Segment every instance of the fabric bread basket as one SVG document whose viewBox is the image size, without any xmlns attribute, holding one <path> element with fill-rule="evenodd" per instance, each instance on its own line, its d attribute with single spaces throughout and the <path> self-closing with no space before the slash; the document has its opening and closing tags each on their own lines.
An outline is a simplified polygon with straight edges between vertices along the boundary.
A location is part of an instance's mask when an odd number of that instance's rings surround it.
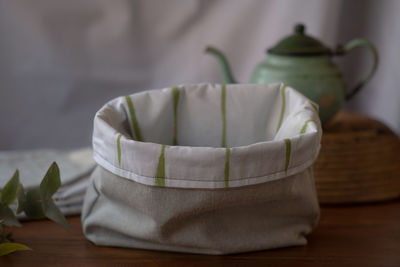
<svg viewBox="0 0 400 267">
<path fill-rule="evenodd" d="M 321 130 L 317 106 L 298 92 L 282 84 L 246 85 L 195 84 L 157 90 L 152 90 L 117 98 L 109 102 L 98 111 L 94 120 L 93 144 L 94 158 L 98 165 L 92 174 L 82 213 L 82 223 L 85 236 L 97 245 L 208 254 L 227 254 L 307 244 L 306 236 L 316 226 L 319 216 L 319 207 L 314 183 L 312 166 L 320 149 Z"/>
</svg>

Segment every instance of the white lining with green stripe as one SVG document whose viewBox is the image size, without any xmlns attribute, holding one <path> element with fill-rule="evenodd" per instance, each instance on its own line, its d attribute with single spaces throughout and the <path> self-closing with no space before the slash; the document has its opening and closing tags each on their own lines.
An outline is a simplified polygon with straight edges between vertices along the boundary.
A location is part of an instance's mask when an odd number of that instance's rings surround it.
<svg viewBox="0 0 400 267">
<path fill-rule="evenodd" d="M 116 151 L 117 165 L 113 164 L 103 155 L 97 152 L 95 147 L 94 156 L 96 161 L 103 167 L 116 174 L 143 184 L 172 187 L 199 188 L 224 188 L 248 185 L 260 183 L 282 178 L 295 173 L 310 166 L 315 159 L 319 148 L 319 143 L 315 143 L 312 153 L 314 156 L 292 167 L 291 160 L 298 147 L 301 146 L 302 138 L 294 136 L 289 138 L 284 138 L 281 146 L 283 151 L 281 161 L 281 167 L 280 171 L 242 177 L 231 177 L 232 169 L 235 173 L 235 166 L 231 166 L 232 157 L 237 157 L 245 147 L 258 146 L 257 144 L 241 147 L 227 147 L 226 141 L 227 131 L 226 124 L 229 123 L 226 119 L 226 103 L 227 85 L 221 85 L 221 97 L 220 106 L 222 121 L 222 148 L 213 148 L 216 152 L 221 149 L 221 153 L 217 153 L 222 160 L 215 160 L 215 162 L 221 162 L 220 166 L 220 170 L 223 175 L 221 180 L 198 179 L 188 180 L 170 176 L 169 155 L 179 154 L 179 149 L 186 149 L 189 147 L 179 147 L 177 138 L 179 129 L 178 120 L 179 115 L 178 106 L 180 99 L 180 88 L 176 87 L 170 88 L 173 109 L 173 139 L 170 145 L 159 145 L 152 143 L 140 143 L 151 146 L 157 145 L 159 148 L 159 154 L 154 159 L 154 175 L 141 173 L 129 169 L 129 163 L 126 162 L 125 157 L 134 146 L 137 141 L 143 140 L 147 137 L 141 135 L 140 126 L 136 118 L 137 111 L 133 105 L 132 96 L 124 96 L 126 108 L 129 112 L 130 119 L 129 120 L 134 135 L 137 140 L 131 140 L 121 133 L 117 134 L 114 147 Z M 277 132 L 282 128 L 285 115 L 287 102 L 286 97 L 286 86 L 280 85 L 281 106 Z M 315 117 L 305 120 L 298 134 L 303 135 L 307 135 L 314 134 L 315 124 L 313 127 L 312 133 L 308 133 L 309 123 L 316 124 Z M 193 154 L 198 150 L 210 149 L 201 147 L 191 147 Z M 276 142 L 277 140 L 265 142 Z"/>
</svg>

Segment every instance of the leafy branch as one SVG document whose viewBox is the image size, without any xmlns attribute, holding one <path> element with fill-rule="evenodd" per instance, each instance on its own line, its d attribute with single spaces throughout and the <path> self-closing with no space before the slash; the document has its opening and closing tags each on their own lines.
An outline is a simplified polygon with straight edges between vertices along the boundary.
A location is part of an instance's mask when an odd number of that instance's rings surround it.
<svg viewBox="0 0 400 267">
<path fill-rule="evenodd" d="M 17 198 L 18 202 L 17 214 L 24 212 L 29 219 L 42 219 L 47 218 L 61 225 L 68 230 L 70 229 L 68 224 L 64 216 L 54 202 L 52 196 L 54 195 L 61 185 L 60 174 L 58 165 L 54 162 L 53 162 L 47 171 L 39 187 L 25 191 L 23 186 L 19 180 L 19 171 L 17 170 L 1 191 L 0 206 L 0 256 L 5 255 L 20 250 L 30 250 L 30 248 L 22 244 L 17 243 L 13 243 L 12 232 L 7 233 L 5 230 L 6 226 L 21 226 L 13 211 L 8 205 L 12 204 Z"/>
</svg>

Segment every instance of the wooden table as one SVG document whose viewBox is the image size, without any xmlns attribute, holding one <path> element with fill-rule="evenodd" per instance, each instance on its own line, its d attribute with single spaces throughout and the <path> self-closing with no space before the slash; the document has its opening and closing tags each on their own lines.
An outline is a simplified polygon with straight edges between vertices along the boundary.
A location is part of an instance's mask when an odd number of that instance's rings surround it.
<svg viewBox="0 0 400 267">
<path fill-rule="evenodd" d="M 80 217 L 69 217 L 68 221 L 72 229 L 68 232 L 58 225 L 48 221 L 42 221 L 24 222 L 22 228 L 12 228 L 16 242 L 23 243 L 31 247 L 34 251 L 19 252 L 0 258 L 0 266 L 135 266 L 297 266 L 400 266 L 400 200 L 375 204 L 323 206 L 321 210 L 321 219 L 318 227 L 309 237 L 309 242 L 308 246 L 286 248 L 250 253 L 222 256 L 211 256 L 150 251 L 142 250 L 102 247 L 98 247 L 86 240 L 82 233 L 80 222 Z"/>
</svg>

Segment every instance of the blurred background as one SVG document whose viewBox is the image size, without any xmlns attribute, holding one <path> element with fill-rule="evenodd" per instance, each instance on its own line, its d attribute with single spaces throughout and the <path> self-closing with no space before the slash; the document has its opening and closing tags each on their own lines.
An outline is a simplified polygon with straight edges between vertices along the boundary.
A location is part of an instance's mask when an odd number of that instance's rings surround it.
<svg viewBox="0 0 400 267">
<path fill-rule="evenodd" d="M 216 59 L 204 53 L 204 48 L 211 44 L 224 51 L 230 62 L 237 80 L 243 83 L 248 82 L 255 65 L 264 59 L 266 49 L 272 47 L 282 38 L 292 33 L 293 26 L 300 21 L 307 26 L 307 33 L 333 48 L 357 37 L 367 38 L 377 47 L 380 57 L 380 64 L 374 77 L 360 93 L 346 104 L 344 108 L 379 119 L 400 135 L 400 29 L 400 1 L 392 0 L 371 1 L 363 0 L 305 0 L 301 1 L 289 0 L 270 1 L 264 0 L 164 0 L 72 0 L 66 1 L 56 0 L 0 0 L 0 150 L 21 150 L 43 148 L 72 149 L 90 145 L 94 113 L 110 99 L 144 90 L 168 87 L 184 83 L 221 82 L 220 71 Z M 342 68 L 349 86 L 354 85 L 368 70 L 372 61 L 371 55 L 362 49 L 358 49 L 346 57 L 335 60 Z"/>
</svg>

